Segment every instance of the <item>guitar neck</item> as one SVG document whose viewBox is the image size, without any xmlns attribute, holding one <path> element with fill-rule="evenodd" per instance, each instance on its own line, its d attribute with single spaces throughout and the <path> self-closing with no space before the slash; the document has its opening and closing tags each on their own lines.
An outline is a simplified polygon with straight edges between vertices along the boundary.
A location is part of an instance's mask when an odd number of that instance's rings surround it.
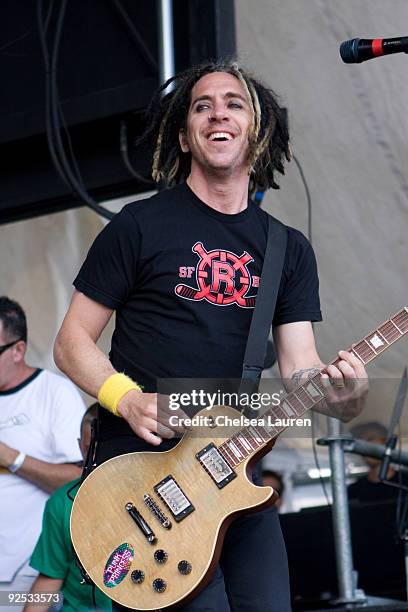
<svg viewBox="0 0 408 612">
<path fill-rule="evenodd" d="M 286 421 L 302 417 L 305 413 L 325 399 L 326 394 L 322 379 L 322 373 L 318 372 L 304 382 L 295 390 L 286 395 L 278 406 L 273 406 L 262 415 L 262 424 L 250 425 L 243 428 L 219 446 L 219 450 L 229 464 L 235 466 L 255 454 L 279 434 L 286 429 L 287 425 L 276 425 L 277 421 Z M 357 343 L 352 345 L 347 351 L 353 353 L 365 366 L 391 346 L 398 340 L 408 333 L 408 307 L 404 307 Z M 340 358 L 337 358 L 330 363 L 336 366 L 339 362 Z"/>
</svg>

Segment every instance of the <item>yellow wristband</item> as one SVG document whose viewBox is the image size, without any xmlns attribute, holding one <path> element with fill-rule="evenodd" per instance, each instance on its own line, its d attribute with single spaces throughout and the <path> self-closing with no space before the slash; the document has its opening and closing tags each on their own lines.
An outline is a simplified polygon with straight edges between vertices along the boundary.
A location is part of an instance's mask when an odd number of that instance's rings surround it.
<svg viewBox="0 0 408 612">
<path fill-rule="evenodd" d="M 117 405 L 124 395 L 131 390 L 141 391 L 141 388 L 129 377 L 122 373 L 116 373 L 107 378 L 101 387 L 98 393 L 98 402 L 113 414 L 118 417 L 122 416 L 117 411 Z"/>
</svg>

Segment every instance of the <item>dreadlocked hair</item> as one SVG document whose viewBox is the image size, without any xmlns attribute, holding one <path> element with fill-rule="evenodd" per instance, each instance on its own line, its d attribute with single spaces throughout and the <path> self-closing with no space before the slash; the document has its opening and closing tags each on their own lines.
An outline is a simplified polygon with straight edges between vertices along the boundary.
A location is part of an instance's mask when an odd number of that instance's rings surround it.
<svg viewBox="0 0 408 612">
<path fill-rule="evenodd" d="M 155 182 L 163 181 L 168 187 L 185 181 L 190 173 L 191 160 L 190 153 L 182 153 L 179 142 L 179 131 L 186 128 L 188 111 L 190 106 L 192 89 L 197 81 L 207 74 L 215 72 L 226 72 L 236 77 L 242 85 L 247 96 L 252 113 L 253 119 L 249 137 L 249 158 L 250 192 L 271 188 L 279 190 L 279 186 L 275 181 L 275 171 L 284 174 L 284 157 L 290 162 L 291 156 L 286 112 L 278 105 L 277 96 L 269 89 L 238 65 L 237 61 L 223 60 L 218 62 L 205 64 L 188 69 L 170 78 L 157 90 L 146 112 L 146 130 L 136 142 L 136 146 L 144 142 L 154 142 L 152 177 Z M 170 86 L 171 92 L 163 94 Z"/>
</svg>

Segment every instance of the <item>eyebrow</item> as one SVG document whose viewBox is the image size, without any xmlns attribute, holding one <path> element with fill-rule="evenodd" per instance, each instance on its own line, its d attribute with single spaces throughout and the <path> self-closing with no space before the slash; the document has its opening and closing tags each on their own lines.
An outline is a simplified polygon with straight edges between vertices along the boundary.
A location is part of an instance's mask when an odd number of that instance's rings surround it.
<svg viewBox="0 0 408 612">
<path fill-rule="evenodd" d="M 241 100 L 246 103 L 248 103 L 246 97 L 245 97 L 241 94 L 236 92 L 228 91 L 223 96 L 223 98 L 237 98 Z M 194 106 L 197 102 L 206 100 L 210 100 L 211 101 L 213 97 L 208 94 L 203 94 L 205 95 L 200 96 L 192 101 L 191 106 Z"/>
</svg>

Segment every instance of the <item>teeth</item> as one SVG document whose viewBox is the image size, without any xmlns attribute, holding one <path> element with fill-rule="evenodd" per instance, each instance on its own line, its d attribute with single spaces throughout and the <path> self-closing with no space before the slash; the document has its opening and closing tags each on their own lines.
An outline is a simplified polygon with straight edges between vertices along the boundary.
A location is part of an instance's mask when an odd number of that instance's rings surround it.
<svg viewBox="0 0 408 612">
<path fill-rule="evenodd" d="M 224 132 L 211 133 L 208 139 L 212 141 L 213 140 L 220 139 L 222 138 L 228 140 L 232 140 L 233 138 L 231 134 Z"/>
</svg>

